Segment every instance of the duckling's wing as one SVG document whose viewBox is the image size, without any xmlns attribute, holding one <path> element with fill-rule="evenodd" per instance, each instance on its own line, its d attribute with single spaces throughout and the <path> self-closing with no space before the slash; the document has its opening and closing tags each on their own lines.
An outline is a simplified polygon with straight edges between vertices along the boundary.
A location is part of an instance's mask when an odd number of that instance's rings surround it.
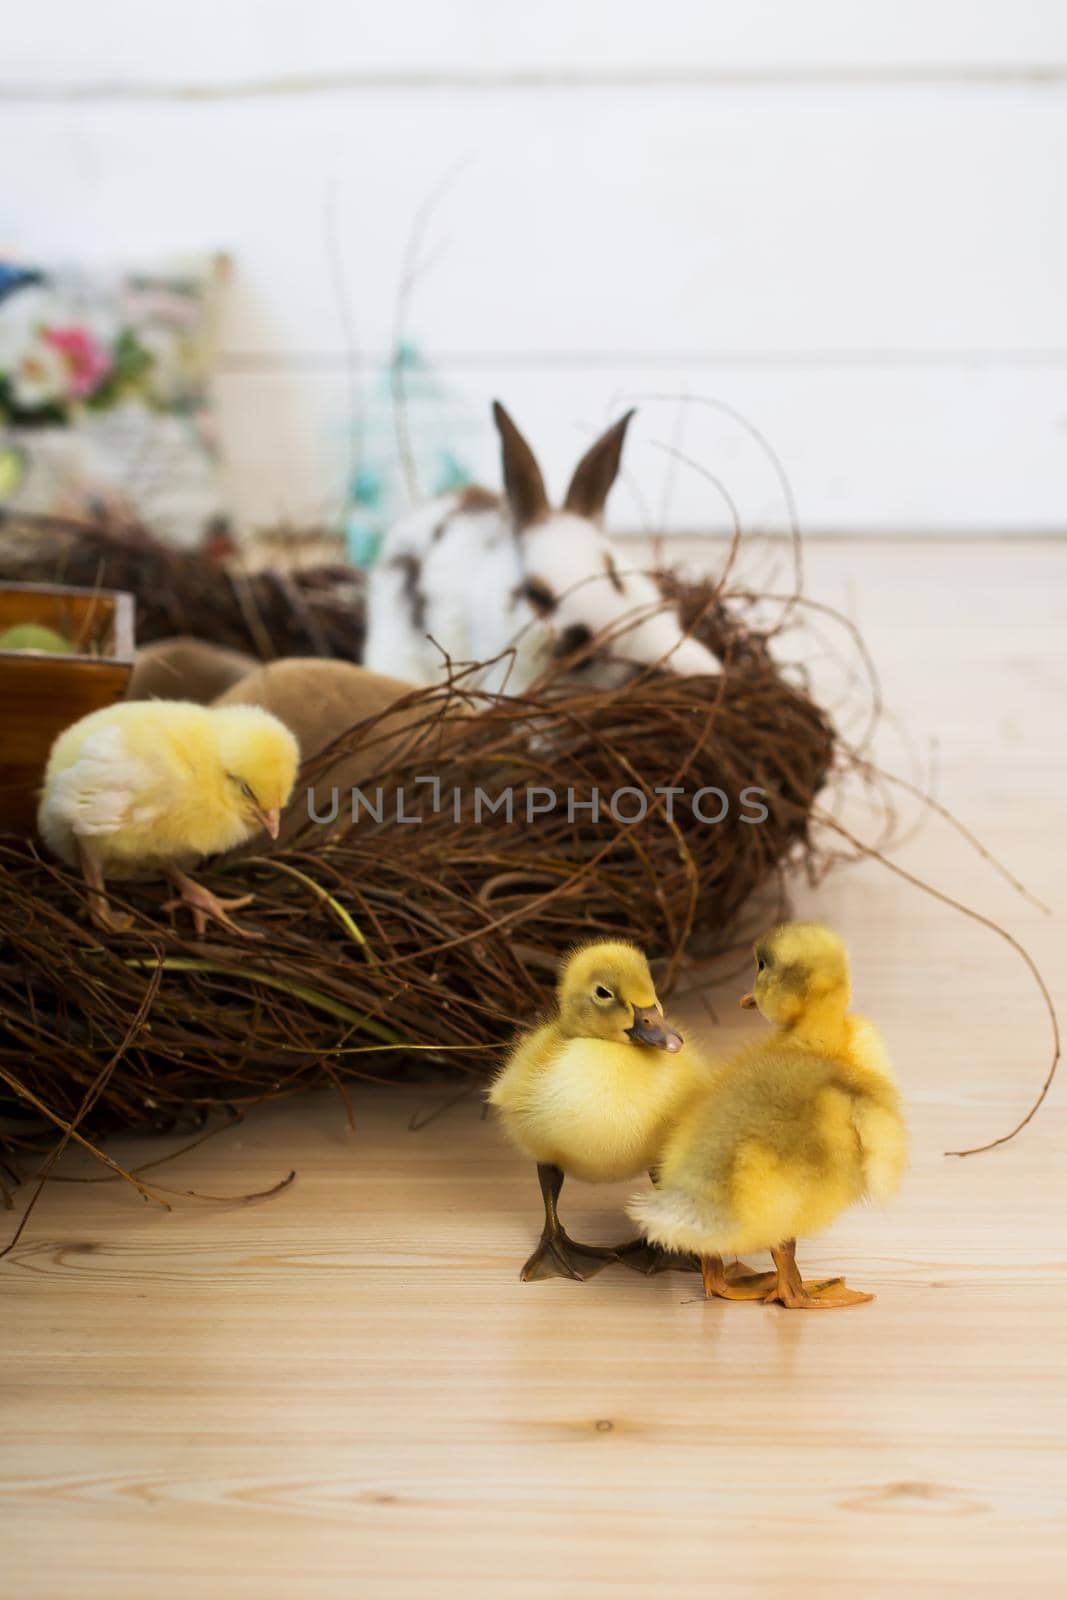
<svg viewBox="0 0 1067 1600">
<path fill-rule="evenodd" d="M 871 1199 L 884 1203 L 895 1194 L 903 1177 L 907 1156 L 907 1135 L 905 1123 L 898 1108 L 878 1103 L 867 1096 L 857 1096 L 853 1104 L 852 1119 L 859 1145 L 865 1194 Z"/>
<path fill-rule="evenodd" d="M 896 1079 L 885 1041 L 876 1025 L 865 1017 L 854 1015 L 851 1019 L 850 1057 L 856 1064 L 873 1072 L 895 1084 Z"/>
<path fill-rule="evenodd" d="M 526 1099 L 540 1073 L 554 1059 L 561 1042 L 556 1027 L 551 1023 L 546 1023 L 531 1032 L 519 1036 L 513 1045 L 507 1059 L 487 1090 L 487 1100 L 502 1110 L 512 1108 Z"/>
</svg>

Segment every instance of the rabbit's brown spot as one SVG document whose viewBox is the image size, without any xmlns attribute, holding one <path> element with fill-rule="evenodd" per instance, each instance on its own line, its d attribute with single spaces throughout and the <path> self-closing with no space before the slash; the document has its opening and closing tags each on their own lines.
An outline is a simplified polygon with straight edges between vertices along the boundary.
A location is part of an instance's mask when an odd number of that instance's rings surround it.
<svg viewBox="0 0 1067 1600">
<path fill-rule="evenodd" d="M 557 658 L 564 659 L 587 649 L 594 637 L 589 627 L 583 623 L 574 623 L 565 628 L 559 636 L 554 652 Z M 592 664 L 592 656 L 587 654 L 584 658 L 573 663 L 572 670 L 579 671 L 584 670 Z"/>
<path fill-rule="evenodd" d="M 513 599 L 525 599 L 541 617 L 549 616 L 555 609 L 558 603 L 557 598 L 547 583 L 538 578 L 528 578 L 514 590 Z"/>
<path fill-rule="evenodd" d="M 495 493 L 478 484 L 472 484 L 465 487 L 460 493 L 456 509 L 461 512 L 482 512 L 499 509 L 500 497 Z"/>
<path fill-rule="evenodd" d="M 615 591 L 620 594 L 625 593 L 625 587 L 611 552 L 605 552 L 603 560 L 606 573 Z"/>
<path fill-rule="evenodd" d="M 417 557 L 412 554 L 406 553 L 394 557 L 391 564 L 403 574 L 404 594 L 410 608 L 412 625 L 420 630 L 424 627 L 426 612 L 426 597 L 420 586 L 421 564 Z"/>
</svg>

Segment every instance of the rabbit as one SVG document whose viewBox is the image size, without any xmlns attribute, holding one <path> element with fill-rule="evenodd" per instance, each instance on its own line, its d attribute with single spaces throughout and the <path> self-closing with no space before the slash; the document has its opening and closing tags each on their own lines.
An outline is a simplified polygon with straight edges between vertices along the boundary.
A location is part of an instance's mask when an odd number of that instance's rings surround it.
<svg viewBox="0 0 1067 1600">
<path fill-rule="evenodd" d="M 600 524 L 604 505 L 618 470 L 631 410 L 589 447 L 574 472 L 561 510 L 551 508 L 534 453 L 503 406 L 495 400 L 492 412 L 502 443 L 504 497 L 475 486 L 437 498 L 391 526 L 370 578 L 365 665 L 373 671 L 425 685 L 447 678 L 451 666 L 487 663 L 467 684 L 489 693 L 522 694 L 557 662 L 568 680 L 605 689 L 623 684 L 642 667 L 658 663 L 679 675 L 712 674 L 719 664 L 707 647 L 684 633 L 676 608 L 665 600 L 651 575 L 624 570 Z"/>
</svg>

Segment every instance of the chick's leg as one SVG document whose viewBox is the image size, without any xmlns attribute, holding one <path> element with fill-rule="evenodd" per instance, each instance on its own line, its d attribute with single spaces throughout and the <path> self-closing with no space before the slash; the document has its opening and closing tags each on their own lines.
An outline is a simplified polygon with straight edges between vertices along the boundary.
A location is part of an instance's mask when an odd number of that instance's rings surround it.
<svg viewBox="0 0 1067 1600">
<path fill-rule="evenodd" d="M 557 1203 L 565 1176 L 560 1168 L 551 1164 L 539 1163 L 537 1169 L 545 1211 L 544 1225 L 539 1245 L 524 1265 L 521 1274 L 522 1281 L 534 1281 L 561 1275 L 581 1282 L 594 1275 L 617 1256 L 613 1247 L 586 1246 L 569 1239 L 558 1217 Z"/>
<path fill-rule="evenodd" d="M 104 931 L 121 934 L 133 927 L 134 920 L 132 916 L 114 911 L 110 905 L 105 891 L 102 865 L 90 847 L 83 841 L 79 841 L 79 855 L 83 877 L 90 891 L 89 898 L 90 916 L 95 926 Z"/>
<path fill-rule="evenodd" d="M 788 1240 L 771 1250 L 777 1276 L 776 1285 L 763 1297 L 770 1302 L 776 1301 L 788 1309 L 827 1309 L 842 1308 L 868 1302 L 875 1298 L 872 1294 L 848 1289 L 842 1278 L 804 1283 L 795 1259 L 795 1240 Z"/>
<path fill-rule="evenodd" d="M 179 892 L 178 898 L 166 901 L 161 909 L 175 909 L 184 904 L 191 908 L 196 934 L 204 935 L 209 917 L 241 937 L 255 939 L 263 937 L 261 933 L 241 927 L 227 915 L 232 910 L 238 910 L 250 904 L 255 897 L 251 894 L 225 899 L 217 896 L 172 865 L 165 869 L 167 876 Z"/>
</svg>

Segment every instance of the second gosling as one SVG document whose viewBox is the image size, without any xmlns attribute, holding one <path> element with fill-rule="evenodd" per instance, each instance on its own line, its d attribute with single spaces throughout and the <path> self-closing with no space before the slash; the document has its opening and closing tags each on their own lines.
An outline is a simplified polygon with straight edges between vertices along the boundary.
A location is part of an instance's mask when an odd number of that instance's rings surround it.
<svg viewBox="0 0 1067 1600">
<path fill-rule="evenodd" d="M 881 1037 L 870 1021 L 850 1013 L 849 964 L 844 942 L 820 924 L 784 924 L 756 942 L 756 985 L 740 1004 L 758 1009 L 775 1030 L 772 1036 L 747 1047 L 720 1069 L 707 1089 L 689 1102 L 664 1145 L 658 1188 L 634 1198 L 627 1209 L 649 1240 L 668 1248 L 694 1251 L 701 1257 L 706 1295 L 775 1301 L 790 1309 L 829 1309 L 857 1305 L 874 1297 L 847 1287 L 842 1280 L 804 1282 L 795 1261 L 796 1236 L 818 1233 L 851 1204 L 866 1198 L 886 1200 L 896 1191 L 905 1164 L 906 1136 L 899 1094 Z M 722 1264 L 722 1253 L 770 1249 L 775 1272 L 731 1279 Z"/>
</svg>

